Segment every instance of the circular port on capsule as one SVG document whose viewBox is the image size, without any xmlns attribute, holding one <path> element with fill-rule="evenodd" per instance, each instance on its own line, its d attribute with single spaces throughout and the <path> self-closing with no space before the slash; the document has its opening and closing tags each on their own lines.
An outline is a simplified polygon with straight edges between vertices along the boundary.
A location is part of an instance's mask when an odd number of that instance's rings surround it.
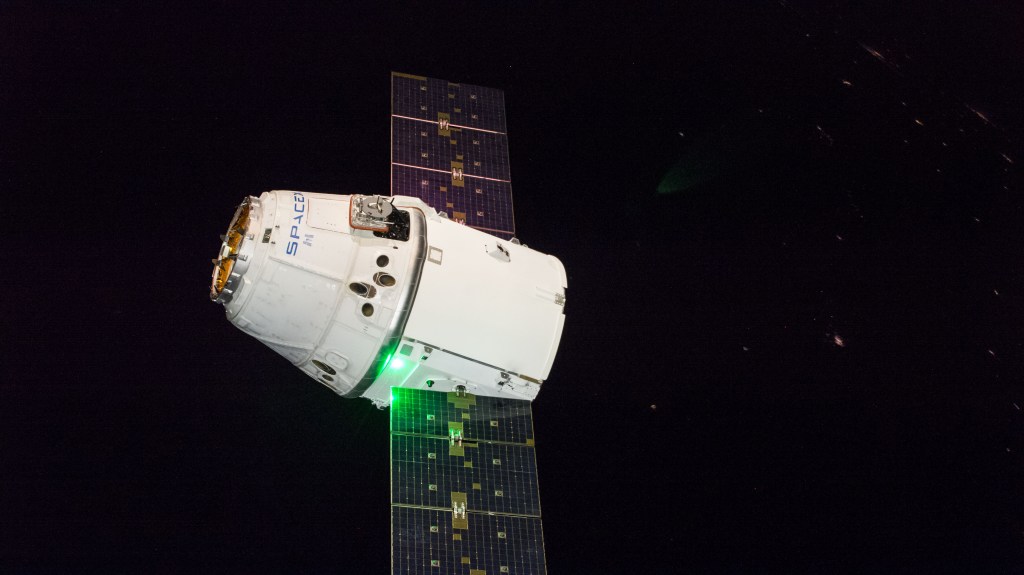
<svg viewBox="0 0 1024 575">
<path fill-rule="evenodd" d="M 329 375 L 325 374 L 321 374 L 320 377 L 323 381 L 328 382 L 333 382 L 333 377 Z"/>
<path fill-rule="evenodd" d="M 387 266 L 389 263 L 389 258 L 385 255 L 379 255 L 376 260 L 377 266 L 382 268 Z"/>
<path fill-rule="evenodd" d="M 396 283 L 396 279 L 392 276 L 384 272 L 377 272 L 373 277 L 374 282 L 378 285 L 385 287 L 393 287 Z"/>
<path fill-rule="evenodd" d="M 361 309 L 362 313 L 365 317 L 369 317 L 373 315 L 374 311 L 373 305 L 369 303 L 364 303 Z"/>
<path fill-rule="evenodd" d="M 376 289 L 371 285 L 361 282 L 351 282 L 348 287 L 354 293 L 362 297 L 371 298 L 376 295 Z"/>
<path fill-rule="evenodd" d="M 332 375 L 336 374 L 336 370 L 331 366 L 321 361 L 315 359 L 310 362 L 319 369 L 327 374 Z"/>
</svg>

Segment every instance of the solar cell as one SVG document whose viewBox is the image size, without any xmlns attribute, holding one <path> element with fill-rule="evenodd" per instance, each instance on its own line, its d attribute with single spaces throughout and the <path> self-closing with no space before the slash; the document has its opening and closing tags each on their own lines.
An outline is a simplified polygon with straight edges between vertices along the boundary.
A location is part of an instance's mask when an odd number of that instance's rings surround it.
<svg viewBox="0 0 1024 575">
<path fill-rule="evenodd" d="M 392 556 L 393 574 L 430 574 L 491 575 L 496 574 L 541 575 L 546 573 L 541 518 L 469 513 L 468 529 L 453 528 L 452 511 L 446 510 L 394 506 L 392 510 L 392 525 L 393 545 Z"/>
<path fill-rule="evenodd" d="M 449 422 L 462 422 L 463 436 L 468 440 L 514 443 L 533 445 L 533 427 L 531 407 L 529 401 L 466 394 L 463 398 L 452 394 L 397 387 L 392 389 L 392 402 L 391 421 L 392 431 L 449 438 Z"/>
<path fill-rule="evenodd" d="M 493 512 L 539 516 L 540 510 L 534 449 L 524 445 L 464 441 L 462 446 L 450 445 L 450 439 L 407 435 L 391 434 L 391 457 L 393 470 L 392 503 L 443 508 L 452 508 L 452 492 L 466 494 L 468 511 Z"/>
<path fill-rule="evenodd" d="M 393 195 L 407 195 L 419 197 L 439 211 L 445 212 L 453 219 L 500 237 L 511 238 L 515 233 L 503 91 L 496 89 L 392 72 L 392 178 L 391 191 Z"/>
<path fill-rule="evenodd" d="M 391 422 L 392 560 L 393 573 L 464 573 L 468 575 L 499 573 L 546 573 L 530 405 L 528 401 L 392 387 Z"/>
</svg>

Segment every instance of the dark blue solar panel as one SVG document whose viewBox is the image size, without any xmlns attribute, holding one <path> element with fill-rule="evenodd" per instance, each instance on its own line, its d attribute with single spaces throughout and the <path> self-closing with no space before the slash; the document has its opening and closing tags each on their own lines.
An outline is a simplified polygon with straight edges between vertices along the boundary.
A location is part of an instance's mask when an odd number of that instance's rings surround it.
<svg viewBox="0 0 1024 575">
<path fill-rule="evenodd" d="M 546 574 L 530 404 L 526 401 L 392 387 L 391 419 L 392 573 L 460 573 L 468 575 L 511 573 Z"/>
<path fill-rule="evenodd" d="M 473 128 L 506 133 L 506 123 L 504 93 L 498 89 L 472 85 L 452 83 L 445 80 L 392 72 L 392 114 L 436 121 L 436 112 L 449 112 L 453 114 L 451 122 Z"/>
<path fill-rule="evenodd" d="M 487 574 L 542 575 L 546 573 L 541 520 L 535 517 L 523 517 L 469 513 L 468 530 L 452 528 L 451 511 L 397 506 L 392 508 L 392 533 L 393 537 L 392 574 L 469 575 Z"/>
<path fill-rule="evenodd" d="M 523 445 L 463 442 L 462 448 L 451 449 L 449 439 L 393 434 L 391 440 L 392 478 L 392 503 L 449 509 L 452 505 L 451 492 L 466 493 L 467 511 L 494 512 L 511 514 L 540 516 L 540 508 L 534 448 Z"/>
<path fill-rule="evenodd" d="M 462 422 L 466 440 L 525 444 L 533 446 L 533 428 L 531 406 L 529 401 L 472 395 L 468 394 L 461 398 L 453 393 L 441 393 L 424 390 L 397 387 L 392 389 L 391 428 L 393 432 L 442 437 L 449 437 L 449 422 Z"/>
<path fill-rule="evenodd" d="M 405 119 L 397 116 L 393 118 L 393 147 L 392 162 L 440 170 L 449 175 L 454 161 L 464 164 L 464 174 L 469 184 L 472 180 L 488 178 L 492 180 L 509 181 L 510 177 L 507 153 L 507 135 L 466 131 L 461 133 L 458 128 L 451 128 L 447 137 L 439 134 L 436 121 L 430 122 Z"/>
<path fill-rule="evenodd" d="M 446 212 L 449 218 L 507 239 L 513 235 L 506 227 L 512 212 L 510 184 L 505 182 L 479 181 L 469 181 L 465 187 L 454 187 L 448 174 L 420 170 L 394 165 L 391 170 L 394 194 L 419 197 L 436 210 Z"/>
<path fill-rule="evenodd" d="M 500 237 L 509 238 L 515 234 L 503 93 L 499 90 L 392 72 L 392 194 L 420 197 L 436 210 L 445 212 L 453 219 Z"/>
</svg>

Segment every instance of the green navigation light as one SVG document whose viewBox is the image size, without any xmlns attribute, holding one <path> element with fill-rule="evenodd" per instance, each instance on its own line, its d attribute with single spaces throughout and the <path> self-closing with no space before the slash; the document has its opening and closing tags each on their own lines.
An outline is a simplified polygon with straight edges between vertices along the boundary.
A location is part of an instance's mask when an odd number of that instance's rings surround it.
<svg viewBox="0 0 1024 575">
<path fill-rule="evenodd" d="M 390 362 L 389 366 L 391 369 L 398 370 L 402 369 L 405 365 L 405 361 L 400 358 L 395 358 Z"/>
</svg>

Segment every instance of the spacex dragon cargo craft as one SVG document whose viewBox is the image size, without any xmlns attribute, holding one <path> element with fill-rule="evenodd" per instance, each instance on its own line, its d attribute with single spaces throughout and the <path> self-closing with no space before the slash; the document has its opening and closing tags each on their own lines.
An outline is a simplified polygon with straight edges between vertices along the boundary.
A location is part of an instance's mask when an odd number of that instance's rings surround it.
<svg viewBox="0 0 1024 575">
<path fill-rule="evenodd" d="M 292 362 L 305 373 L 345 397 L 366 397 L 379 406 L 389 405 L 391 386 L 450 392 L 461 384 L 472 394 L 533 400 L 551 369 L 563 328 L 566 280 L 565 270 L 557 258 L 450 220 L 416 197 L 348 196 L 277 190 L 246 198 L 235 212 L 214 267 L 210 298 L 224 305 L 229 321 Z"/>
<path fill-rule="evenodd" d="M 551 369 L 563 330 L 566 274 L 558 258 L 532 250 L 515 239 L 503 92 L 493 89 L 394 72 L 391 76 L 391 196 L 330 194 L 277 190 L 246 198 L 235 212 L 214 263 L 210 298 L 224 305 L 229 321 L 292 362 L 305 373 L 345 397 L 366 397 L 382 408 L 391 402 L 391 386 L 443 392 L 463 388 L 472 394 L 534 400 Z"/>
<path fill-rule="evenodd" d="M 391 195 L 341 195 L 277 190 L 246 198 L 236 210 L 215 260 L 209 298 L 224 305 L 229 321 L 344 397 L 365 397 L 381 408 L 390 406 L 392 574 L 545 574 L 546 570 L 531 405 L 552 367 L 563 329 L 567 274 L 558 258 L 532 250 L 515 239 L 503 93 L 499 90 L 392 72 Z"/>
</svg>

